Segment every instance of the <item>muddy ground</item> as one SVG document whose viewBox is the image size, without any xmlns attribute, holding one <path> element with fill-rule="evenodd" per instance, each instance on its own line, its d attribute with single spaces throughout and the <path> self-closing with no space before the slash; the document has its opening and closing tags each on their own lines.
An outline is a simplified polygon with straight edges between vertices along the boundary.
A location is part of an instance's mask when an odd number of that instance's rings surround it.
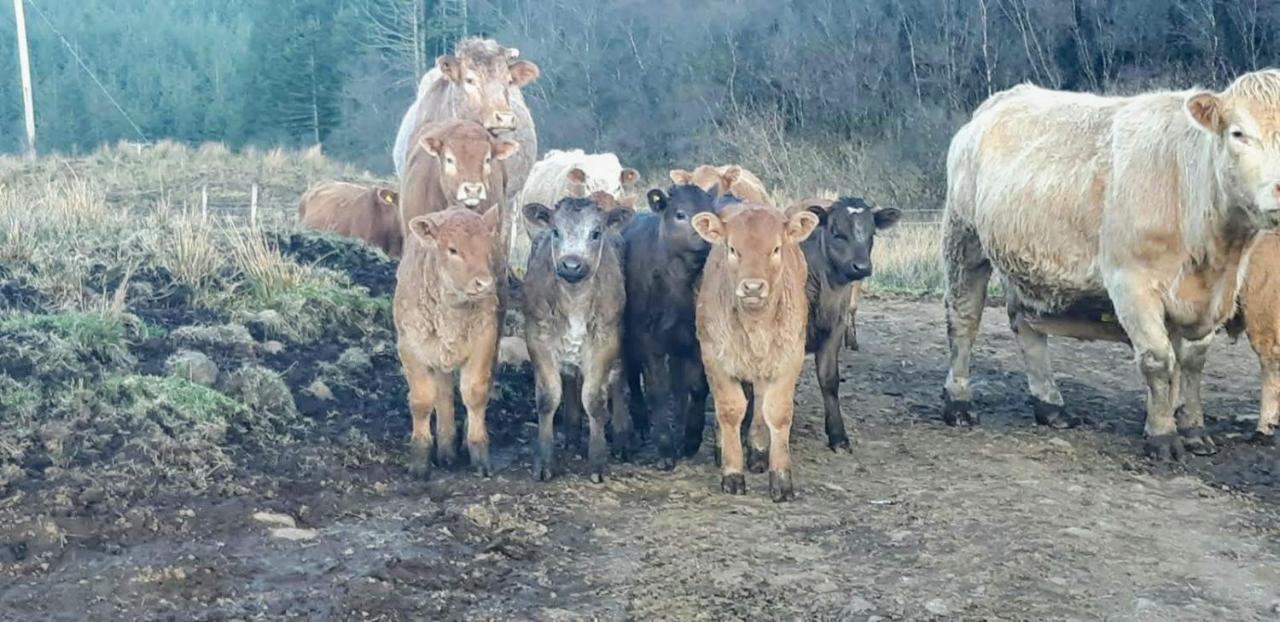
<svg viewBox="0 0 1280 622">
<path fill-rule="evenodd" d="M 708 447 L 672 472 L 658 472 L 651 447 L 632 464 L 616 464 L 603 486 L 587 481 L 583 460 L 561 454 L 561 475 L 546 485 L 531 478 L 532 400 L 528 370 L 505 369 L 492 416 L 497 474 L 486 481 L 461 468 L 415 482 L 406 474 L 404 441 L 409 427 L 400 372 L 382 332 L 268 352 L 217 353 L 218 361 L 248 357 L 277 373 L 293 388 L 299 424 L 268 443 L 229 435 L 226 457 L 196 479 L 174 475 L 135 482 L 117 467 L 96 481 L 92 469 L 72 481 L 46 465 L 31 465 L 0 505 L 0 620 L 209 620 L 244 619 L 419 620 L 1103 619 L 1150 620 L 1273 619 L 1280 615 L 1280 467 L 1277 450 L 1246 443 L 1256 409 L 1256 362 L 1246 344 L 1219 343 L 1206 370 L 1206 406 L 1222 452 L 1170 468 L 1139 458 L 1142 391 L 1124 346 L 1057 341 L 1052 347 L 1068 406 L 1088 421 L 1079 429 L 1051 433 L 1032 425 L 1021 363 L 998 308 L 988 311 L 973 374 L 984 424 L 975 430 L 946 428 L 938 419 L 945 348 L 938 301 L 869 300 L 859 315 L 862 351 L 844 353 L 841 396 L 857 443 L 852 456 L 828 452 L 821 426 L 821 400 L 810 366 L 801 380 L 793 442 L 798 500 L 777 506 L 768 500 L 766 475 L 749 475 L 746 497 L 721 495 Z M 300 389 L 339 358 L 346 361 L 326 400 Z M 140 345 L 137 366 L 144 369 L 172 353 L 172 344 Z M 224 319 L 151 311 L 154 322 L 217 324 Z M 298 530 L 273 533 L 257 512 L 273 512 Z M 386 271 L 367 267 L 372 288 L 387 292 Z M 370 354 L 367 366 L 346 351 L 354 347 Z"/>
</svg>

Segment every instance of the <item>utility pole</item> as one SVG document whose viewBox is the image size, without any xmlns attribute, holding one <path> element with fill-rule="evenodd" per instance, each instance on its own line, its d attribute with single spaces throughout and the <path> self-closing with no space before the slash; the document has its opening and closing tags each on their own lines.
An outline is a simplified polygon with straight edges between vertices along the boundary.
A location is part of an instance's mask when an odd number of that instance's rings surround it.
<svg viewBox="0 0 1280 622">
<path fill-rule="evenodd" d="M 25 25 L 24 0 L 14 0 L 14 8 L 16 25 L 25 118 L 25 125 L 27 140 L 27 147 L 26 154 L 28 158 L 34 158 L 36 153 L 34 110 L 27 37 Z"/>
</svg>

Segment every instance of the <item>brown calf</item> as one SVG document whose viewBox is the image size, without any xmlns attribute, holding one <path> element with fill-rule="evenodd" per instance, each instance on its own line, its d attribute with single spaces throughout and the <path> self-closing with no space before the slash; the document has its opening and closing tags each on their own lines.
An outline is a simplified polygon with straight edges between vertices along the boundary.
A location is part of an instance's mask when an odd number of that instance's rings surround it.
<svg viewBox="0 0 1280 622">
<path fill-rule="evenodd" d="M 1261 407 L 1256 432 L 1257 439 L 1274 441 L 1276 429 L 1280 422 L 1280 298 L 1277 294 L 1280 290 L 1280 232 L 1268 232 L 1259 235 L 1248 257 L 1248 261 L 1239 299 L 1239 314 L 1236 320 L 1243 319 L 1244 329 L 1251 345 L 1259 358 L 1261 381 Z M 1239 323 L 1234 321 L 1227 326 L 1233 337 L 1239 334 Z"/>
<path fill-rule="evenodd" d="M 307 229 L 336 232 L 341 235 L 362 240 L 380 249 L 391 257 L 400 257 L 403 240 L 402 226 L 400 222 L 398 201 L 399 193 L 391 189 L 380 187 L 371 187 L 339 181 L 326 181 L 313 186 L 302 195 L 298 211 L 300 224 Z"/>
<path fill-rule="evenodd" d="M 730 205 L 718 213 L 698 213 L 691 222 L 699 235 L 712 244 L 697 297 L 696 322 L 702 357 L 718 416 L 723 490 L 736 495 L 746 491 L 740 427 L 748 404 L 742 383 L 750 383 L 757 398 L 759 412 L 769 431 L 770 494 L 775 502 L 793 498 L 789 443 L 795 387 L 804 360 L 808 303 L 805 292 L 807 265 L 799 244 L 811 234 L 820 221 L 816 215 L 805 210 L 788 216 L 775 207 L 757 204 Z"/>
<path fill-rule="evenodd" d="M 422 477 L 429 473 L 432 444 L 431 415 L 436 414 L 436 459 L 442 465 L 452 464 L 456 457 L 452 372 L 460 369 L 462 399 L 467 411 L 467 442 L 472 464 L 484 477 L 490 474 L 485 414 L 499 342 L 498 311 L 498 283 L 494 276 L 492 256 L 495 251 L 500 210 L 492 207 L 482 216 L 458 207 L 413 218 L 409 223 L 410 237 L 406 240 L 404 256 L 399 266 L 393 304 L 398 349 L 409 387 L 409 404 L 413 419 L 411 472 Z"/>
</svg>

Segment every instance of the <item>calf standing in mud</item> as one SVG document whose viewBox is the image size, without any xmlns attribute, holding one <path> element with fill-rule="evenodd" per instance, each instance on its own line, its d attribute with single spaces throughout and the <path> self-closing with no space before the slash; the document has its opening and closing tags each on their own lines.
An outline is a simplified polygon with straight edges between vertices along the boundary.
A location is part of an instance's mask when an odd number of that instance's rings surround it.
<svg viewBox="0 0 1280 622">
<path fill-rule="evenodd" d="M 410 233 L 398 271 L 393 307 L 398 349 L 409 388 L 409 403 L 413 421 L 410 470 L 418 477 L 429 474 L 432 445 L 431 418 L 433 411 L 439 443 L 435 443 L 437 462 L 447 466 L 456 459 L 453 381 L 453 371 L 460 369 L 461 393 L 467 412 L 467 442 L 472 464 L 482 476 L 489 476 L 489 440 L 485 423 L 485 411 L 490 394 L 498 344 L 498 294 L 492 259 L 500 229 L 500 209 L 495 205 L 482 216 L 458 207 L 413 218 L 407 225 Z"/>
<path fill-rule="evenodd" d="M 625 366 L 631 393 L 632 411 L 638 415 L 651 409 L 661 468 L 674 469 L 676 457 L 675 434 L 683 435 L 681 450 L 684 456 L 695 455 L 702 441 L 708 392 L 694 326 L 695 286 L 711 246 L 694 231 L 691 220 L 699 214 L 714 212 L 721 203 L 738 201 L 691 184 L 675 185 L 666 192 L 655 189 L 646 194 L 652 212 L 637 216 L 624 230 L 627 302 L 625 316 Z"/>
<path fill-rule="evenodd" d="M 756 204 L 729 205 L 718 213 L 699 213 L 691 222 L 699 235 L 713 245 L 697 295 L 696 321 L 702 357 L 715 405 L 719 427 L 723 491 L 737 495 L 746 491 L 740 430 L 748 405 L 742 383 L 751 383 L 757 399 L 760 417 L 768 427 L 770 442 L 769 452 L 770 492 L 774 502 L 789 500 L 794 496 L 790 464 L 789 443 L 795 387 L 803 365 L 808 304 L 804 289 L 807 276 L 806 260 L 798 244 L 808 238 L 820 221 L 811 211 L 800 211 L 789 216 L 775 207 Z"/>
<path fill-rule="evenodd" d="M 626 298 L 617 233 L 635 214 L 628 206 L 618 204 L 608 193 L 598 192 L 586 198 L 562 198 L 553 209 L 536 202 L 523 206 L 523 213 L 534 239 L 526 273 L 524 291 L 525 334 L 536 382 L 539 429 L 534 469 L 536 478 L 546 481 L 552 477 L 554 445 L 554 414 L 563 401 L 570 443 L 576 443 L 580 433 L 581 409 L 585 407 L 590 429 L 588 456 L 591 480 L 602 482 L 606 464 L 605 426 L 612 392 L 614 434 L 616 439 L 629 439 L 632 431 L 629 413 L 622 394 L 618 360 L 622 340 L 621 323 Z"/>
<path fill-rule="evenodd" d="M 845 197 L 834 201 L 818 199 L 802 201 L 798 206 L 818 216 L 820 224 L 813 234 L 801 244 L 807 265 L 806 291 L 809 307 L 806 342 L 806 351 L 814 353 L 817 378 L 823 395 L 825 426 L 829 447 L 834 451 L 852 451 L 842 416 L 838 396 L 839 378 L 839 355 L 852 322 L 850 302 L 855 285 L 872 274 L 871 251 L 876 231 L 892 227 L 900 218 L 900 210 L 890 207 L 874 207 L 857 197 Z M 763 462 L 763 456 L 756 455 L 765 449 L 762 426 L 752 426 L 752 466 Z"/>
</svg>

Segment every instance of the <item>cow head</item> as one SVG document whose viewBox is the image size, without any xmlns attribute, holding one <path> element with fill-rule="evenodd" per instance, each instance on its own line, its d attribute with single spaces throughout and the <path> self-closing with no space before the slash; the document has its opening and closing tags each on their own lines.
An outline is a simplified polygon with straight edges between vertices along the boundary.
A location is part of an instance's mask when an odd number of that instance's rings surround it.
<svg viewBox="0 0 1280 622">
<path fill-rule="evenodd" d="M 623 168 L 616 179 L 601 179 L 589 176 L 585 170 L 579 167 L 573 167 L 566 174 L 566 179 L 569 183 L 569 189 L 572 196 L 586 196 L 595 192 L 605 192 L 618 197 L 624 188 L 632 186 L 639 178 L 639 173 L 633 168 Z"/>
<path fill-rule="evenodd" d="M 670 187 L 666 192 L 659 189 L 650 190 L 646 197 L 651 210 L 660 217 L 659 234 L 668 251 L 677 255 L 692 255 L 700 258 L 705 257 L 711 245 L 694 230 L 692 223 L 693 218 L 702 213 L 713 213 L 724 203 L 737 201 L 730 197 L 720 197 L 715 190 L 707 191 L 696 185 L 681 184 Z"/>
<path fill-rule="evenodd" d="M 516 129 L 516 118 L 510 99 L 512 89 L 518 89 L 536 79 L 541 72 L 535 63 L 525 60 L 517 60 L 519 52 L 513 48 L 504 48 L 492 40 L 469 38 L 459 42 L 453 55 L 443 55 L 437 58 L 436 65 L 444 77 L 461 91 L 462 117 L 476 120 L 492 133 L 498 134 Z"/>
<path fill-rule="evenodd" d="M 418 243 L 424 245 L 427 255 L 432 258 L 438 272 L 444 302 L 456 306 L 464 305 L 495 294 L 496 282 L 492 266 L 491 255 L 500 222 L 500 209 L 495 206 L 488 209 L 483 216 L 469 210 L 454 208 L 417 217 L 410 221 L 409 230 Z"/>
<path fill-rule="evenodd" d="M 694 217 L 692 225 L 700 236 L 724 253 L 724 265 L 733 286 L 735 306 L 748 313 L 767 309 L 771 295 L 776 289 L 785 268 L 784 254 L 797 252 L 793 247 L 809 237 L 819 223 L 819 217 L 807 210 L 788 215 L 778 209 L 766 205 L 743 204 L 725 207 L 720 213 L 701 213 Z"/>
<path fill-rule="evenodd" d="M 821 224 L 810 239 L 810 243 L 817 242 L 827 265 L 830 276 L 835 283 L 842 284 L 870 277 L 872 273 L 871 253 L 876 232 L 894 226 L 900 218 L 900 210 L 890 207 L 871 206 L 859 197 L 846 197 L 833 201 L 813 199 L 804 201 L 797 205 L 817 215 Z"/>
<path fill-rule="evenodd" d="M 376 202 L 379 207 L 385 209 L 390 209 L 398 213 L 399 193 L 394 190 L 386 188 L 376 188 Z"/>
<path fill-rule="evenodd" d="M 577 284 L 589 278 L 600 263 L 605 245 L 611 243 L 608 238 L 627 224 L 634 215 L 629 199 L 617 200 L 607 193 L 599 192 L 587 197 L 569 197 L 561 199 L 553 209 L 538 203 L 524 205 L 523 212 L 532 233 L 550 235 L 550 258 L 558 278 L 570 284 Z"/>
<path fill-rule="evenodd" d="M 1234 198 L 1265 214 L 1280 211 L 1280 128 L 1280 70 L 1265 70 L 1241 75 L 1222 93 L 1200 92 L 1189 96 L 1185 103 L 1186 112 L 1197 127 L 1213 136 L 1228 171 L 1218 171 L 1220 178 L 1226 179 Z"/>
<path fill-rule="evenodd" d="M 495 139 L 478 124 L 471 122 L 457 122 L 442 132 L 424 136 L 420 142 L 420 147 L 437 161 L 442 192 L 449 201 L 474 209 L 488 202 L 490 195 L 489 182 L 494 160 L 505 160 L 518 151 L 520 145 L 513 141 Z"/>
</svg>

